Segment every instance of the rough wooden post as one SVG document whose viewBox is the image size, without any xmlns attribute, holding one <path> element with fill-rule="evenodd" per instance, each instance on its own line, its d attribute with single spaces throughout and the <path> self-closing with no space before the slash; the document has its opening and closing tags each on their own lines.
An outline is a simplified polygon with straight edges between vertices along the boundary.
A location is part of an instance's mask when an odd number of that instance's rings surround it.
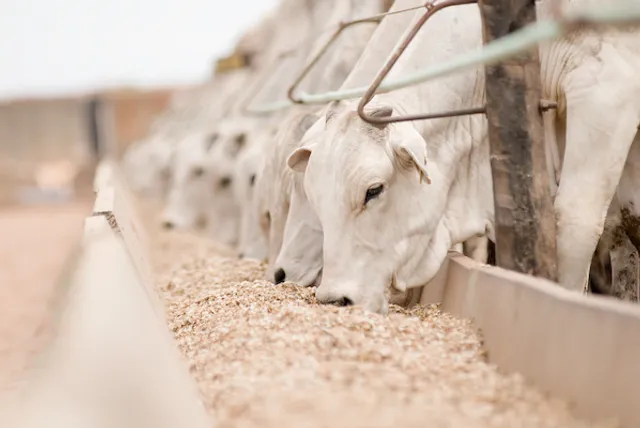
<svg viewBox="0 0 640 428">
<path fill-rule="evenodd" d="M 496 218 L 496 264 L 501 267 L 557 281 L 556 242 L 556 225 L 546 167 L 543 126 L 539 107 L 541 96 L 540 66 L 537 48 L 492 66 L 485 67 L 486 81 L 487 109 Z M 535 0 L 478 0 L 483 21 L 483 36 L 485 44 L 536 22 Z"/>
</svg>

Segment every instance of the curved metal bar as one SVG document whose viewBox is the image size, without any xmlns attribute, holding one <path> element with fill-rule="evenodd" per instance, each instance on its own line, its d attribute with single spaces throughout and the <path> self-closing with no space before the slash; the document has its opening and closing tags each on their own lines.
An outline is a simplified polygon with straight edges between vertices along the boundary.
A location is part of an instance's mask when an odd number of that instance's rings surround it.
<svg viewBox="0 0 640 428">
<path fill-rule="evenodd" d="M 256 89 L 251 95 L 246 98 L 246 101 L 240 109 L 240 114 L 253 115 L 258 115 L 267 114 L 289 106 L 290 103 L 283 104 L 283 100 L 277 103 L 274 103 L 272 107 L 268 109 L 264 109 L 253 107 L 251 105 L 253 101 L 263 88 L 265 83 L 269 80 L 273 73 L 267 73 L 264 69 L 261 77 L 261 81 L 257 84 L 251 86 Z M 282 60 L 287 57 L 294 54 L 296 50 L 294 49 L 288 49 L 277 56 L 267 67 L 271 70 L 275 70 Z"/>
<path fill-rule="evenodd" d="M 329 48 L 339 37 L 345 29 L 358 24 L 369 23 L 374 23 L 379 24 L 384 17 L 421 9 L 428 6 L 428 2 L 423 5 L 392 11 L 385 12 L 367 17 L 352 20 L 339 23 L 338 26 L 332 35 L 326 43 L 317 53 L 307 66 L 303 69 L 298 77 L 290 87 L 287 92 L 287 96 L 290 101 L 295 104 L 301 104 L 306 103 L 302 99 L 295 96 L 294 93 L 295 91 L 302 81 L 319 61 Z M 273 103 L 274 108 L 278 107 L 279 103 Z"/>
<path fill-rule="evenodd" d="M 396 122 L 431 119 L 456 116 L 483 114 L 487 112 L 485 106 L 459 110 L 455 110 L 436 113 L 385 117 L 375 117 L 367 114 L 364 110 L 366 106 L 373 98 L 377 90 L 386 76 L 387 76 L 402 54 L 429 18 L 439 11 L 449 7 L 471 4 L 475 4 L 479 0 L 447 0 L 440 2 L 426 5 L 427 10 L 414 26 L 383 67 L 378 73 L 358 104 L 357 112 L 361 119 L 369 123 L 378 125 Z"/>
<path fill-rule="evenodd" d="M 639 25 L 640 21 L 640 3 L 635 0 L 626 0 L 615 6 L 610 5 L 607 9 L 600 6 L 563 14 L 558 13 L 551 20 L 539 21 L 514 33 L 493 41 L 483 46 L 479 51 L 462 54 L 448 62 L 434 65 L 425 69 L 403 77 L 399 77 L 395 80 L 382 82 L 377 89 L 376 93 L 387 92 L 418 84 L 440 76 L 447 75 L 473 65 L 495 63 L 513 56 L 525 49 L 532 48 L 542 42 L 554 39 L 569 31 L 610 25 L 616 27 L 631 25 Z M 337 101 L 362 97 L 371 87 L 358 87 L 350 89 L 344 89 L 317 94 L 300 94 L 296 97 L 304 104 L 325 104 L 332 101 Z M 277 102 L 262 105 L 255 109 L 263 112 L 274 111 L 293 104 L 289 101 L 282 100 Z M 552 101 L 541 100 L 541 110 L 554 109 L 556 104 Z M 436 117 L 442 117 L 440 112 Z M 415 116 L 412 120 L 418 120 Z"/>
<path fill-rule="evenodd" d="M 382 18 L 376 17 L 373 17 L 345 22 L 341 22 L 338 27 L 330 38 L 309 63 L 302 71 L 298 77 L 290 87 L 287 92 L 287 96 L 290 101 L 296 104 L 301 104 L 303 101 L 294 96 L 294 92 L 302 81 L 319 61 L 327 51 L 332 44 L 336 41 L 345 29 L 357 24 L 366 23 L 374 23 L 378 24 Z"/>
</svg>

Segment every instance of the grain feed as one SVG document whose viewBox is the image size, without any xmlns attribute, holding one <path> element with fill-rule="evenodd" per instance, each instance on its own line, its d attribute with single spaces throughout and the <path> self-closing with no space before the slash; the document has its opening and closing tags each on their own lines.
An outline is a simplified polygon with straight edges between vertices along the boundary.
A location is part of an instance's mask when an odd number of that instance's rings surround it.
<svg viewBox="0 0 640 428">
<path fill-rule="evenodd" d="M 205 240 L 176 233 L 162 233 L 157 236 L 155 260 L 158 286 L 165 302 L 170 326 L 200 388 L 207 406 L 219 427 L 434 427 L 617 427 L 613 421 L 595 424 L 577 420 L 561 400 L 543 395 L 525 383 L 521 376 L 499 374 L 495 366 L 486 362 L 480 339 L 470 323 L 440 312 L 436 306 L 418 307 L 410 311 L 391 305 L 389 317 L 366 313 L 355 307 L 341 308 L 316 304 L 313 289 L 300 288 L 290 283 L 276 285 L 262 280 L 265 267 L 262 263 L 229 257 L 230 252 Z"/>
</svg>

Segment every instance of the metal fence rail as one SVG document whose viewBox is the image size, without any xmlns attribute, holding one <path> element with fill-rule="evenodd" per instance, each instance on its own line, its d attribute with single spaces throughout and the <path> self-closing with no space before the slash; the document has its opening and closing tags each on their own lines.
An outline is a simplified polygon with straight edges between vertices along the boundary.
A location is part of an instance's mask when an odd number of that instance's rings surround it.
<svg viewBox="0 0 640 428">
<path fill-rule="evenodd" d="M 246 106 L 242 109 L 243 113 L 256 114 L 266 114 L 289 107 L 293 103 L 298 103 L 294 93 L 295 90 L 328 50 L 331 45 L 336 42 L 344 30 L 356 25 L 370 23 L 379 24 L 386 16 L 395 15 L 425 8 L 428 3 L 427 1 L 424 5 L 380 13 L 373 15 L 340 22 L 337 24 L 328 26 L 314 35 L 307 36 L 296 48 L 288 52 L 287 55 L 293 54 L 303 48 L 311 39 L 315 39 L 332 30 L 332 34 L 323 47 L 319 50 L 300 72 L 294 82 L 289 88 L 287 92 L 288 99 L 266 104 L 267 108 L 259 107 L 252 107 L 251 103 L 257 94 L 252 96 Z"/>
<path fill-rule="evenodd" d="M 573 30 L 611 26 L 636 25 L 640 24 L 640 1 L 627 0 L 610 5 L 586 8 L 582 10 L 563 13 L 552 19 L 539 21 L 525 28 L 487 44 L 477 51 L 464 53 L 445 63 L 435 65 L 409 75 L 392 80 L 384 80 L 375 93 L 377 94 L 399 89 L 418 84 L 479 65 L 491 65 L 516 55 L 521 52 L 532 48 L 543 42 L 555 39 Z M 316 94 L 301 93 L 295 97 L 298 104 L 325 104 L 331 102 L 362 97 L 368 90 L 368 86 Z M 281 100 L 250 108 L 249 111 L 262 113 L 273 112 L 289 107 L 294 104 L 289 100 Z"/>
</svg>

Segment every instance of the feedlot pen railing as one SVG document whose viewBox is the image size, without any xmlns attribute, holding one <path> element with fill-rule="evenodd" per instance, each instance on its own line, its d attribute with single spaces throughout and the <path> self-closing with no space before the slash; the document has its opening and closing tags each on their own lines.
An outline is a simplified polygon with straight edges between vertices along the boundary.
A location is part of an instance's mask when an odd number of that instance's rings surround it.
<svg viewBox="0 0 640 428">
<path fill-rule="evenodd" d="M 314 105 L 378 94 L 395 90 L 422 83 L 479 65 L 491 65 L 512 57 L 541 43 L 555 39 L 573 30 L 606 26 L 636 25 L 640 23 L 640 2 L 628 0 L 612 5 L 585 8 L 581 10 L 562 13 L 558 12 L 554 19 L 541 20 L 525 28 L 487 44 L 477 51 L 462 54 L 442 64 L 437 64 L 412 74 L 392 80 L 382 80 L 377 88 L 371 92 L 371 86 L 332 91 L 319 94 L 294 94 L 296 87 L 317 62 L 319 58 L 338 37 L 345 28 L 356 22 L 371 22 L 375 17 L 365 18 L 341 24 L 334 35 L 305 69 L 289 90 L 289 99 L 247 108 L 246 111 L 252 113 L 271 113 L 298 104 Z M 439 2 L 428 2 L 422 6 L 395 12 L 399 13 L 426 7 L 426 18 L 436 12 L 450 6 L 476 3 L 476 0 L 446 0 Z M 378 73 L 378 77 L 395 62 L 406 46 L 403 42 L 391 55 L 382 70 Z M 404 42 L 411 39 L 426 20 L 424 16 L 410 32 L 403 38 Z M 480 107 L 471 111 L 456 114 L 476 114 L 484 112 L 484 108 Z M 540 106 L 544 109 L 552 108 L 554 104 L 548 104 L 543 101 Z M 443 113 L 435 116 L 442 117 Z M 417 120 L 414 118 L 403 120 Z M 420 116 L 420 118 L 432 118 Z"/>
</svg>

